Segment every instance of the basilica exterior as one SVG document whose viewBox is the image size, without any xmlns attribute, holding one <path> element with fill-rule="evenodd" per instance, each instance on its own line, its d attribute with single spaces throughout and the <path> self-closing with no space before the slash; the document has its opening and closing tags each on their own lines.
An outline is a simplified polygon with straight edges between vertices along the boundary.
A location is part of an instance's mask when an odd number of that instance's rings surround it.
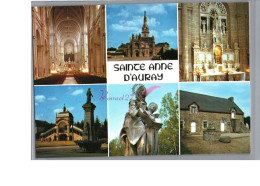
<svg viewBox="0 0 260 186">
<path fill-rule="evenodd" d="M 132 58 L 143 58 L 150 59 L 152 58 L 160 55 L 159 52 L 164 52 L 168 50 L 169 50 L 169 43 L 165 42 L 163 43 L 159 43 L 155 44 L 155 38 L 154 36 L 150 37 L 150 33 L 148 24 L 147 23 L 147 19 L 146 10 L 144 13 L 144 22 L 142 27 L 142 31 L 139 35 L 135 34 L 137 35 L 132 34 L 132 37 L 130 37 L 129 42 L 130 43 L 122 44 L 118 47 L 118 53 L 125 56 L 125 57 Z"/>
<path fill-rule="evenodd" d="M 210 2 L 205 3 L 178 3 L 178 17 L 179 49 L 180 79 L 182 81 L 230 81 L 249 80 L 250 76 L 249 53 L 249 10 L 248 3 L 232 3 Z"/>
<path fill-rule="evenodd" d="M 72 6 L 64 7 L 60 6 L 56 7 L 33 7 L 32 12 L 33 58 L 34 74 L 34 80 L 47 77 L 53 74 L 67 73 L 72 74 L 83 72 L 87 72 L 91 75 L 102 77 L 106 77 L 106 40 L 105 17 L 105 5 L 92 5 L 88 6 Z"/>
</svg>

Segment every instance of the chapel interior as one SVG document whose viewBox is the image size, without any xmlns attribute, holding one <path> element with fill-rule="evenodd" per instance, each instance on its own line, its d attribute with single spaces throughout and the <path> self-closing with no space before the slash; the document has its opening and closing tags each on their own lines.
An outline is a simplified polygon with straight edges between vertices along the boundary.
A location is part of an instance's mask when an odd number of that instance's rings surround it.
<svg viewBox="0 0 260 186">
<path fill-rule="evenodd" d="M 33 45 L 33 58 L 34 84 L 71 84 L 94 83 L 106 83 L 106 40 L 105 17 L 105 5 L 91 5 L 89 6 L 63 6 L 41 7 L 32 7 L 32 23 Z"/>
</svg>

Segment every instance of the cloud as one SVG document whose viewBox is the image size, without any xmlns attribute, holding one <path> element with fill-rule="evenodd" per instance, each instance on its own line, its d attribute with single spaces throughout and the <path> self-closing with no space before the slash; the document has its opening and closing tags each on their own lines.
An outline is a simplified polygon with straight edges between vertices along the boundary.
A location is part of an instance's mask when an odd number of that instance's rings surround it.
<svg viewBox="0 0 260 186">
<path fill-rule="evenodd" d="M 36 95 L 35 97 L 35 101 L 38 102 L 44 102 L 46 98 L 44 95 Z"/>
<path fill-rule="evenodd" d="M 43 114 L 40 114 L 35 116 L 35 120 L 41 120 L 43 118 Z"/>
<path fill-rule="evenodd" d="M 53 101 L 57 100 L 56 97 L 49 97 L 51 98 L 47 98 L 47 100 Z"/>
<path fill-rule="evenodd" d="M 164 5 L 171 8 L 176 8 L 177 6 L 177 4 L 175 3 L 167 3 L 165 4 Z"/>
<path fill-rule="evenodd" d="M 162 35 L 165 36 L 171 36 L 169 37 L 177 36 L 177 31 L 173 31 L 175 30 L 172 28 L 171 29 L 163 31 L 162 30 Z"/>
<path fill-rule="evenodd" d="M 147 23 L 149 27 L 155 27 L 160 25 L 160 22 L 155 19 L 157 18 L 153 18 L 152 16 L 152 18 L 148 18 Z"/>
<path fill-rule="evenodd" d="M 150 36 L 154 36 L 155 38 L 159 38 L 159 36 L 158 32 L 154 30 L 150 30 Z"/>
<path fill-rule="evenodd" d="M 147 13 L 148 18 L 150 16 L 148 15 L 159 14 L 167 14 L 167 12 L 163 4 L 154 4 L 149 6 L 145 5 L 141 5 L 139 9 L 139 12 L 143 12 L 146 11 Z"/>
<path fill-rule="evenodd" d="M 68 107 L 67 109 L 70 111 L 74 110 L 76 108 L 72 107 Z"/>
<path fill-rule="evenodd" d="M 85 91 L 83 89 L 79 89 L 74 91 L 70 94 L 74 96 L 84 93 L 83 92 Z"/>
<path fill-rule="evenodd" d="M 132 26 L 128 26 L 117 24 L 112 24 L 111 26 L 112 30 L 117 31 L 121 31 L 119 32 L 126 31 L 133 31 L 133 32 L 139 29 L 138 27 Z"/>
<path fill-rule="evenodd" d="M 60 108 L 58 108 L 53 110 L 54 113 L 58 113 L 64 110 Z M 71 111 L 75 109 L 75 107 L 67 107 L 66 109 L 69 111 Z"/>
<path fill-rule="evenodd" d="M 119 13 L 116 15 L 120 17 L 125 17 L 125 18 L 129 17 L 129 11 L 128 11 L 125 9 L 121 9 Z"/>
<path fill-rule="evenodd" d="M 39 105 L 36 101 L 35 104 L 35 106 L 38 106 Z"/>
<path fill-rule="evenodd" d="M 60 108 L 56 109 L 53 110 L 54 113 L 58 113 L 62 111 L 62 109 Z"/>
<path fill-rule="evenodd" d="M 111 25 L 111 29 L 115 31 L 125 32 L 126 31 L 130 31 L 136 33 L 139 31 L 143 24 L 143 17 L 141 16 L 133 16 L 131 20 L 127 20 L 123 19 L 119 20 L 119 22 Z M 148 18 L 147 22 L 149 27 L 155 27 L 160 25 L 160 22 L 155 19 L 157 18 L 155 18 L 151 17 L 153 18 Z"/>
</svg>

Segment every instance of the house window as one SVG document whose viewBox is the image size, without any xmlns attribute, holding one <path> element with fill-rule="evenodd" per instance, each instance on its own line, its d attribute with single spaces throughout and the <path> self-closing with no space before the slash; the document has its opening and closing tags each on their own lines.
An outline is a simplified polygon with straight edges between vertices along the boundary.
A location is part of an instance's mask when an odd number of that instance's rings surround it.
<svg viewBox="0 0 260 186">
<path fill-rule="evenodd" d="M 231 119 L 235 119 L 236 115 L 236 114 L 235 110 L 232 110 L 231 113 Z"/>
<path fill-rule="evenodd" d="M 196 106 L 191 106 L 191 113 L 196 113 Z"/>
<path fill-rule="evenodd" d="M 226 131 L 225 130 L 225 123 L 223 122 L 221 122 L 221 127 L 220 127 L 222 132 Z"/>
<path fill-rule="evenodd" d="M 196 131 L 196 122 L 191 122 L 191 133 L 195 133 Z"/>
<path fill-rule="evenodd" d="M 203 128 L 206 129 L 208 127 L 208 123 L 205 119 L 203 122 Z"/>
</svg>

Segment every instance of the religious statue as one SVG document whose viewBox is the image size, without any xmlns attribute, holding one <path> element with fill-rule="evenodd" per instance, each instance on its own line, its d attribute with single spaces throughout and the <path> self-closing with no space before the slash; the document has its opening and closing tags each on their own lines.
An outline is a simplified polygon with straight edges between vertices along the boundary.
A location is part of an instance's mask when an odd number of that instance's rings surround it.
<svg viewBox="0 0 260 186">
<path fill-rule="evenodd" d="M 91 97 L 93 97 L 92 92 L 91 94 L 91 90 L 92 89 L 88 88 L 87 95 L 87 103 L 91 103 Z"/>
<path fill-rule="evenodd" d="M 221 24 L 222 28 L 222 33 L 225 34 L 226 27 L 225 22 L 222 22 L 222 26 Z"/>
<path fill-rule="evenodd" d="M 129 103 L 129 109 L 125 116 L 124 123 L 120 133 L 120 142 L 126 144 L 125 156 L 144 155 L 156 155 L 158 152 L 158 132 L 162 125 L 162 124 L 156 122 L 160 114 L 153 114 L 158 108 L 157 104 L 153 102 L 149 104 L 148 109 L 145 99 L 147 95 L 146 93 L 146 89 L 144 86 L 140 86 L 136 92 L 136 99 L 131 99 Z"/>
<path fill-rule="evenodd" d="M 206 20 L 202 20 L 203 32 L 204 33 L 206 33 Z"/>
<path fill-rule="evenodd" d="M 221 47 L 220 46 L 216 46 L 215 49 L 215 54 L 214 52 L 215 59 L 215 63 L 220 64 L 222 64 L 222 59 L 221 61 L 222 54 Z"/>
<path fill-rule="evenodd" d="M 218 31 L 219 30 L 219 26 L 218 15 L 215 11 L 212 15 L 213 21 L 213 30 Z"/>
</svg>

